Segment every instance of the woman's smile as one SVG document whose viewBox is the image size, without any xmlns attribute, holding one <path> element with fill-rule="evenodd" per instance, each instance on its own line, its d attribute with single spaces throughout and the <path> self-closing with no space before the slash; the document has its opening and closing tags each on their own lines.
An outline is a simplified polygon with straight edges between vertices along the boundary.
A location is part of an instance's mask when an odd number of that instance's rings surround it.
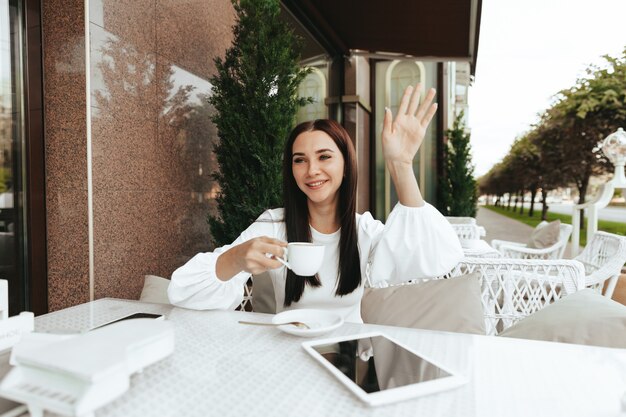
<svg viewBox="0 0 626 417">
<path fill-rule="evenodd" d="M 309 182 L 305 184 L 310 188 L 310 189 L 315 190 L 319 189 L 329 180 L 317 180 L 319 181 Z"/>
</svg>

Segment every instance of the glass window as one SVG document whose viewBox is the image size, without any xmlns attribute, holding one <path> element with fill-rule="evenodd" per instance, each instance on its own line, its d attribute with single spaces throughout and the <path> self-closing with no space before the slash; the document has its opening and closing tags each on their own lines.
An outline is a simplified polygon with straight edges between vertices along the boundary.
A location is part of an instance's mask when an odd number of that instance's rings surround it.
<svg viewBox="0 0 626 417">
<path fill-rule="evenodd" d="M 376 63 L 375 72 L 376 81 L 375 90 L 376 98 L 374 115 L 375 115 L 375 132 L 376 138 L 381 138 L 384 113 L 384 108 L 389 107 L 396 116 L 400 100 L 405 88 L 409 85 L 414 85 L 420 82 L 426 90 L 437 85 L 436 62 L 428 63 L 407 60 L 403 61 L 397 60 L 395 61 L 381 61 Z M 414 160 L 413 168 L 419 183 L 422 193 L 427 201 L 434 201 L 434 196 L 436 192 L 436 175 L 434 171 L 435 161 L 437 115 L 435 115 L 426 134 L 424 141 Z M 376 140 L 375 177 L 376 218 L 384 221 L 397 202 L 398 198 L 385 165 L 380 140 Z"/>
<path fill-rule="evenodd" d="M 22 2 L 13 0 L 0 0 L 0 278 L 9 281 L 10 308 L 14 312 L 25 308 L 24 289 L 24 280 L 19 277 L 23 275 L 24 263 L 20 261 L 24 254 L 24 228 L 20 221 L 26 217 L 19 211 L 24 202 L 19 200 L 23 186 L 21 181 L 24 164 L 22 160 L 23 155 L 24 137 L 23 86 L 22 78 L 23 36 L 21 19 L 23 15 Z"/>
<path fill-rule="evenodd" d="M 311 67 L 312 71 L 302 82 L 299 87 L 298 91 L 299 97 L 311 97 L 314 101 L 300 108 L 297 114 L 297 123 L 311 120 L 327 118 L 327 108 L 325 102 L 327 95 L 327 74 L 326 65 L 318 67 Z"/>
</svg>

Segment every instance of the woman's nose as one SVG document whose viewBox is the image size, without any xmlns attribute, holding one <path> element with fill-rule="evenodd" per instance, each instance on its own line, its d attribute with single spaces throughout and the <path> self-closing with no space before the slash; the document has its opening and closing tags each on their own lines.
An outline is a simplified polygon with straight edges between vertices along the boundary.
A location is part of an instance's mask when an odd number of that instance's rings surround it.
<svg viewBox="0 0 626 417">
<path fill-rule="evenodd" d="M 309 165 L 308 173 L 310 177 L 318 173 L 319 171 L 319 166 L 317 162 L 311 162 Z"/>
</svg>

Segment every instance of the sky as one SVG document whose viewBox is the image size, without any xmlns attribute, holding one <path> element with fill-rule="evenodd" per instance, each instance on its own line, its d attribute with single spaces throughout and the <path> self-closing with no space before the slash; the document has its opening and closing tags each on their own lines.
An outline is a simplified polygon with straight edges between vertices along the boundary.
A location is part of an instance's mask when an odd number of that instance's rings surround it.
<svg viewBox="0 0 626 417">
<path fill-rule="evenodd" d="M 469 110 L 468 125 L 471 129 L 471 143 L 476 176 L 481 176 L 506 155 L 514 139 L 530 129 L 530 125 L 538 120 L 537 114 L 549 107 L 553 96 L 561 90 L 573 86 L 577 78 L 583 76 L 588 65 L 592 63 L 601 64 L 603 55 L 619 56 L 626 45 L 626 0 L 483 0 L 475 80 L 469 91 Z"/>
</svg>

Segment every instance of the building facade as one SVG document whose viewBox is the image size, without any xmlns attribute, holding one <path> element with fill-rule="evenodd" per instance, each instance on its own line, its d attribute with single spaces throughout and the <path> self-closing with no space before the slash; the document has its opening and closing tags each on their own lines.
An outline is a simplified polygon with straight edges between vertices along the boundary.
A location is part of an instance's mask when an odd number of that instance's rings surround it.
<svg viewBox="0 0 626 417">
<path fill-rule="evenodd" d="M 213 112 L 206 99 L 211 93 L 210 79 L 215 73 L 214 57 L 222 56 L 231 43 L 236 14 L 229 0 L 152 0 L 148 1 L 70 0 L 0 0 L 0 278 L 9 279 L 12 311 L 28 310 L 44 313 L 102 297 L 138 298 L 146 273 L 169 277 L 172 271 L 195 253 L 212 249 L 206 214 L 214 210 L 218 188 L 210 175 L 218 168 L 211 149 L 218 135 L 208 116 Z M 320 20 L 330 2 L 283 2 L 283 18 L 305 39 L 302 64 L 314 68 L 301 87 L 301 93 L 316 100 L 298 113 L 299 120 L 327 117 L 341 121 L 355 141 L 359 164 L 358 211 L 370 210 L 383 221 L 397 200 L 384 167 L 379 141 L 384 106 L 394 108 L 405 85 L 419 82 L 438 89 L 440 109 L 415 162 L 415 171 L 427 200 L 435 202 L 437 178 L 440 172 L 444 133 L 459 109 L 466 105 L 459 85 L 467 86 L 474 66 L 481 1 L 467 0 L 465 41 L 474 55 L 454 52 L 420 56 L 399 51 L 352 47 L 341 38 L 351 34 L 332 34 L 326 30 L 342 23 Z"/>
</svg>

